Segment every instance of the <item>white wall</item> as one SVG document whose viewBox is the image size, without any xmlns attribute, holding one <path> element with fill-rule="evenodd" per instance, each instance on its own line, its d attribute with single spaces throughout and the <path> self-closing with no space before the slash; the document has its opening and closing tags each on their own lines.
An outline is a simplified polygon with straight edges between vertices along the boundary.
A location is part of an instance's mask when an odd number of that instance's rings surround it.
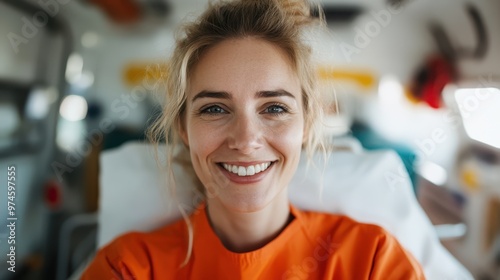
<svg viewBox="0 0 500 280">
<path fill-rule="evenodd" d="M 31 82 L 35 77 L 35 72 L 34 63 L 38 58 L 38 46 L 43 35 L 41 31 L 37 28 L 40 32 L 30 29 L 23 19 L 31 20 L 25 15 L 9 7 L 0 2 L 0 9 L 2 12 L 2 17 L 0 17 L 0 79 L 10 79 L 22 82 Z M 28 42 L 26 43 L 11 43 L 11 38 L 17 42 L 16 34 Z M 26 33 L 30 37 L 25 37 Z"/>
</svg>

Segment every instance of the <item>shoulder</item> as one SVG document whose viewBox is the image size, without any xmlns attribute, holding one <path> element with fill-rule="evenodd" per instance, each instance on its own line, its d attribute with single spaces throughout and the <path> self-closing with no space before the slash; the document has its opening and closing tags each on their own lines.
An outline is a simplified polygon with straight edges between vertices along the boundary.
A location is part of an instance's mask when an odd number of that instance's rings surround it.
<svg viewBox="0 0 500 280">
<path fill-rule="evenodd" d="M 187 251 L 188 241 L 187 231 L 184 220 L 180 220 L 170 225 L 164 226 L 153 231 L 149 232 L 131 232 L 120 236 L 102 248 L 97 252 L 96 256 L 84 273 L 85 279 L 92 279 L 93 276 L 102 275 L 132 275 L 138 279 L 147 278 L 155 273 L 158 269 L 172 269 L 179 268 L 183 260 Z"/>
<path fill-rule="evenodd" d="M 164 226 L 150 232 L 130 232 L 120 236 L 101 250 L 107 251 L 110 254 L 114 254 L 118 257 L 122 258 L 129 255 L 134 256 L 138 254 L 160 254 L 164 252 L 171 252 L 172 250 L 181 249 L 188 246 L 183 246 L 183 244 L 187 244 L 187 232 L 184 220 L 180 220 L 168 225 Z"/>
<path fill-rule="evenodd" d="M 375 239 L 384 238 L 388 235 L 390 235 L 387 231 L 378 225 L 359 222 L 345 215 L 307 211 L 300 212 L 302 222 L 305 228 L 314 235 L 333 234 L 339 238 L 345 237 L 354 238 L 358 237 L 361 238 L 365 238 L 370 237 Z"/>
<path fill-rule="evenodd" d="M 374 224 L 362 223 L 343 215 L 339 215 L 306 211 L 301 213 L 304 229 L 313 241 L 320 243 L 328 244 L 332 256 L 334 260 L 342 259 L 344 263 L 350 263 L 354 266 L 367 268 L 366 269 L 374 279 L 389 279 L 386 277 L 401 279 L 424 279 L 422 268 L 416 259 L 406 250 L 402 247 L 395 237 L 383 228 Z"/>
</svg>

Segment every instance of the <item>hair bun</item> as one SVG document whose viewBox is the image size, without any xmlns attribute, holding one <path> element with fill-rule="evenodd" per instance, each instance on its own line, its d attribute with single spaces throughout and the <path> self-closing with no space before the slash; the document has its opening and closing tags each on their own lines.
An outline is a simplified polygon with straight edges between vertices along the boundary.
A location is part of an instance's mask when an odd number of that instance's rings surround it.
<svg viewBox="0 0 500 280">
<path fill-rule="evenodd" d="M 304 0 L 276 0 L 282 8 L 285 13 L 294 19 L 296 25 L 302 25 L 311 23 L 314 19 L 312 15 L 311 8 L 311 2 Z"/>
</svg>

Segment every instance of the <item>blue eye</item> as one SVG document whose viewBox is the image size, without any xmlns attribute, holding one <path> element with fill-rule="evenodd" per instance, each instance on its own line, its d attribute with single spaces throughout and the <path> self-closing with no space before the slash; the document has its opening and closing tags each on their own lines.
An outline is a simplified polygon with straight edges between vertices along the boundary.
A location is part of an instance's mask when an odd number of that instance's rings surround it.
<svg viewBox="0 0 500 280">
<path fill-rule="evenodd" d="M 268 106 L 265 110 L 265 113 L 273 114 L 277 115 L 282 114 L 288 112 L 287 108 L 285 106 L 279 105 L 270 105 L 272 106 Z"/>
<path fill-rule="evenodd" d="M 215 105 L 202 109 L 200 112 L 202 114 L 207 114 L 212 115 L 225 114 L 228 112 L 219 106 Z"/>
</svg>

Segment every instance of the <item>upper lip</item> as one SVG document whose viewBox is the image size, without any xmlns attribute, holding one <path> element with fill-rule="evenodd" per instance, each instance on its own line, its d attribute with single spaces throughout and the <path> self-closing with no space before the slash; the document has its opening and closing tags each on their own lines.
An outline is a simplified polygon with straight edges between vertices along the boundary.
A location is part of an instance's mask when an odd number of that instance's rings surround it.
<svg viewBox="0 0 500 280">
<path fill-rule="evenodd" d="M 258 161 L 249 161 L 245 162 L 237 161 L 222 161 L 218 163 L 223 164 L 227 164 L 232 165 L 241 166 L 245 167 L 254 165 L 259 164 L 265 163 L 274 162 L 273 160 L 262 160 Z"/>
</svg>

